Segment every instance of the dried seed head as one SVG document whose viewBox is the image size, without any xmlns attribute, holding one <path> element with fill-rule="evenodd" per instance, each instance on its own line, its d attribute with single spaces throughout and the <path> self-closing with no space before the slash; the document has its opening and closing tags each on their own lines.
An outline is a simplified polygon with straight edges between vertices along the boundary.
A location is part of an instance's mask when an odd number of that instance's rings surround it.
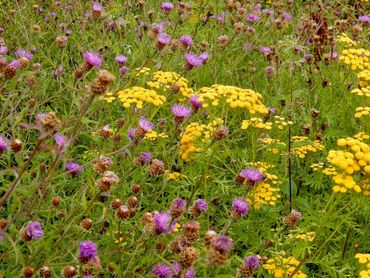
<svg viewBox="0 0 370 278">
<path fill-rule="evenodd" d="M 217 233 L 213 230 L 208 230 L 205 235 L 204 238 L 206 244 L 208 245 L 210 244 L 212 239 L 216 236 L 217 236 Z"/>
<path fill-rule="evenodd" d="M 111 204 L 112 208 L 114 209 L 118 209 L 122 204 L 121 200 L 117 198 L 118 199 L 114 199 Z"/>
<path fill-rule="evenodd" d="M 19 60 L 21 67 L 26 68 L 29 66 L 29 60 L 25 57 L 21 57 Z"/>
<path fill-rule="evenodd" d="M 90 230 L 93 224 L 93 221 L 91 219 L 87 218 L 83 219 L 81 222 L 81 226 L 86 230 Z"/>
<path fill-rule="evenodd" d="M 186 247 L 180 254 L 180 263 L 182 267 L 187 268 L 191 267 L 195 262 L 197 259 L 199 255 L 199 251 L 196 248 L 192 247 Z"/>
<path fill-rule="evenodd" d="M 161 160 L 155 159 L 154 158 L 148 168 L 149 174 L 153 176 L 158 176 L 164 174 L 165 170 L 164 168 L 164 164 Z"/>
<path fill-rule="evenodd" d="M 20 152 L 22 149 L 23 145 L 21 140 L 17 139 L 13 139 L 10 143 L 10 147 L 13 152 L 16 153 Z"/>
<path fill-rule="evenodd" d="M 57 46 L 60 48 L 64 48 L 66 47 L 67 39 L 69 39 L 65 36 L 57 36 L 56 39 Z"/>
<path fill-rule="evenodd" d="M 37 101 L 33 98 L 32 98 L 27 101 L 27 102 L 30 108 L 32 108 L 36 105 Z"/>
<path fill-rule="evenodd" d="M 192 243 L 196 241 L 198 239 L 200 231 L 200 226 L 199 222 L 195 221 L 190 221 L 183 225 L 183 232 L 187 240 Z"/>
<path fill-rule="evenodd" d="M 28 266 L 24 268 L 22 272 L 24 277 L 28 278 L 32 277 L 35 273 L 35 269 L 32 267 Z"/>
<path fill-rule="evenodd" d="M 39 272 L 41 277 L 46 278 L 47 278 L 51 277 L 52 271 L 48 266 L 45 266 L 41 267 L 41 268 Z"/>
<path fill-rule="evenodd" d="M 92 163 L 94 163 L 94 167 L 95 171 L 99 173 L 103 173 L 108 170 L 108 169 L 113 163 L 112 159 L 108 157 L 100 156 Z"/>
<path fill-rule="evenodd" d="M 76 268 L 72 266 L 66 266 L 63 270 L 63 277 L 66 278 L 71 278 L 76 275 Z"/>
<path fill-rule="evenodd" d="M 122 205 L 116 210 L 116 214 L 119 219 L 124 220 L 130 217 L 130 212 L 129 208 L 126 205 Z"/>
<path fill-rule="evenodd" d="M 40 120 L 40 122 L 42 126 L 45 131 L 51 131 L 57 128 L 60 123 L 60 120 L 57 118 L 55 113 L 53 112 L 48 112 L 47 114 L 43 116 Z"/>
<path fill-rule="evenodd" d="M 132 187 L 132 192 L 136 194 L 140 192 L 141 186 L 138 184 L 134 184 Z"/>
<path fill-rule="evenodd" d="M 108 87 L 110 83 L 111 83 L 115 80 L 115 76 L 107 71 L 103 70 L 101 70 L 98 75 L 93 81 L 91 85 L 91 89 L 94 94 L 96 95 L 100 95 L 104 94 Z"/>
<path fill-rule="evenodd" d="M 138 203 L 138 199 L 134 196 L 130 196 L 127 201 L 129 206 L 133 208 L 137 207 Z"/>
<path fill-rule="evenodd" d="M 77 79 L 83 78 L 82 77 L 84 73 L 84 70 L 81 68 L 77 68 L 74 72 L 74 77 Z"/>
<path fill-rule="evenodd" d="M 61 201 L 60 197 L 56 196 L 57 197 L 53 197 L 52 202 L 51 202 L 54 207 L 59 207 L 61 203 Z"/>
</svg>

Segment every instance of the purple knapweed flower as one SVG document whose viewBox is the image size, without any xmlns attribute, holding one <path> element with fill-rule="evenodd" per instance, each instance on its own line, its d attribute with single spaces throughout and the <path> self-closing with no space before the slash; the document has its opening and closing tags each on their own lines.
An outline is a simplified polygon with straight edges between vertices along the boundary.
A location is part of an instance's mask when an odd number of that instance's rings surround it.
<svg viewBox="0 0 370 278">
<path fill-rule="evenodd" d="M 247 180 L 247 182 L 255 183 L 261 181 L 264 177 L 263 173 L 261 173 L 258 169 L 254 168 L 244 168 L 238 175 Z"/>
<path fill-rule="evenodd" d="M 92 4 L 92 10 L 96 12 L 101 12 L 103 7 L 102 3 L 94 1 Z"/>
<path fill-rule="evenodd" d="M 89 260 L 94 258 L 97 254 L 97 248 L 94 242 L 93 242 L 89 240 L 87 241 L 83 241 L 79 243 L 79 257 L 83 259 L 84 260 Z"/>
<path fill-rule="evenodd" d="M 118 64 L 123 65 L 125 65 L 126 64 L 128 60 L 126 56 L 122 55 L 117 55 L 119 56 L 116 56 L 115 60 Z"/>
<path fill-rule="evenodd" d="M 21 65 L 20 61 L 18 60 L 12 60 L 14 61 L 10 62 L 8 66 L 11 67 L 15 68 L 13 69 L 18 69 Z"/>
<path fill-rule="evenodd" d="M 301 219 L 302 218 L 302 214 L 298 211 L 296 210 L 292 210 L 290 214 L 295 218 L 297 219 Z"/>
<path fill-rule="evenodd" d="M 180 217 L 182 214 L 186 209 L 186 201 L 185 199 L 177 198 L 171 202 L 171 205 L 170 212 L 173 217 Z"/>
<path fill-rule="evenodd" d="M 59 65 L 53 72 L 54 77 L 56 77 L 63 73 L 64 71 L 64 67 L 61 65 Z"/>
<path fill-rule="evenodd" d="M 140 118 L 139 120 L 139 124 L 140 128 L 144 130 L 144 131 L 148 131 L 152 130 L 154 126 L 153 125 L 152 123 L 145 118 Z"/>
<path fill-rule="evenodd" d="M 206 64 L 209 58 L 209 56 L 207 52 L 202 52 L 199 56 L 199 58 L 202 62 L 202 64 Z"/>
<path fill-rule="evenodd" d="M 174 9 L 174 5 L 172 3 L 168 2 L 163 2 L 165 3 L 162 3 L 160 7 L 162 11 L 167 12 L 169 12 L 173 10 Z"/>
<path fill-rule="evenodd" d="M 94 67 L 98 68 L 102 66 L 103 60 L 103 58 L 99 55 L 91 51 L 88 51 L 83 54 L 83 58 L 85 61 L 91 68 Z"/>
<path fill-rule="evenodd" d="M 235 198 L 232 203 L 232 210 L 235 216 L 240 217 L 244 216 L 248 213 L 249 209 L 248 203 L 244 198 L 240 197 L 236 198 Z"/>
<path fill-rule="evenodd" d="M 229 253 L 232 249 L 234 244 L 232 239 L 231 238 L 227 236 L 222 235 L 220 236 L 216 236 L 211 239 L 211 247 L 223 254 L 225 254 Z"/>
<path fill-rule="evenodd" d="M 179 40 L 184 47 L 187 48 L 191 47 L 193 45 L 193 41 L 191 37 L 187 35 L 182 35 L 179 39 Z"/>
<path fill-rule="evenodd" d="M 247 257 L 246 258 L 243 263 L 244 266 L 251 272 L 255 271 L 256 270 L 260 267 L 259 258 L 260 257 L 252 255 Z"/>
<path fill-rule="evenodd" d="M 15 53 L 16 56 L 20 58 L 28 58 L 26 59 L 31 60 L 33 57 L 33 55 L 29 52 L 23 49 L 18 49 Z"/>
<path fill-rule="evenodd" d="M 6 141 L 4 139 L 2 135 L 0 135 L 0 154 L 8 150 L 8 145 Z"/>
<path fill-rule="evenodd" d="M 5 46 L 0 46 L 0 55 L 6 55 L 8 52 L 8 48 Z"/>
<path fill-rule="evenodd" d="M 218 15 L 217 20 L 221 23 L 223 23 L 225 19 L 225 12 L 223 11 Z"/>
<path fill-rule="evenodd" d="M 28 236 L 33 239 L 38 240 L 43 236 L 43 231 L 40 222 L 36 221 L 32 221 L 28 223 L 26 230 Z"/>
<path fill-rule="evenodd" d="M 260 47 L 260 52 L 266 55 L 270 55 L 268 54 L 272 53 L 272 49 L 269 47 L 268 47 L 262 46 L 264 47 Z"/>
<path fill-rule="evenodd" d="M 249 22 L 253 23 L 256 23 L 260 21 L 261 17 L 261 16 L 257 14 L 252 12 L 251 14 L 250 12 L 249 16 L 248 14 L 246 18 Z"/>
<path fill-rule="evenodd" d="M 283 17 L 283 21 L 281 22 L 286 23 L 287 23 L 291 21 L 293 18 L 293 17 L 290 13 L 286 12 L 283 12 L 282 17 Z"/>
<path fill-rule="evenodd" d="M 370 15 L 361 15 L 363 16 L 359 16 L 359 21 L 362 23 L 366 24 L 370 24 Z"/>
<path fill-rule="evenodd" d="M 176 225 L 176 220 L 172 221 L 172 218 L 170 214 L 163 212 L 159 212 L 161 213 L 157 213 L 154 215 L 154 219 L 156 226 L 156 231 L 158 234 L 165 233 L 171 233 L 174 229 Z"/>
<path fill-rule="evenodd" d="M 194 203 L 194 207 L 196 207 L 199 211 L 203 212 L 208 210 L 208 203 L 203 199 L 197 199 Z"/>
<path fill-rule="evenodd" d="M 150 152 L 141 152 L 139 155 L 139 159 L 143 164 L 148 163 L 152 160 L 152 156 Z"/>
<path fill-rule="evenodd" d="M 70 143 L 68 139 L 64 136 L 60 134 L 56 133 L 54 136 L 54 138 L 56 145 L 56 149 L 59 154 L 65 153 L 64 152 L 69 145 Z"/>
<path fill-rule="evenodd" d="M 128 131 L 128 136 L 130 140 L 133 140 L 135 136 L 136 129 L 134 128 L 130 128 Z"/>
<path fill-rule="evenodd" d="M 125 66 L 121 66 L 123 67 L 120 67 L 119 72 L 121 76 L 122 76 L 126 75 L 129 71 L 129 68 Z"/>
<path fill-rule="evenodd" d="M 162 33 L 164 32 L 160 33 L 157 35 L 157 39 L 159 43 L 163 45 L 167 45 L 171 43 L 171 37 L 166 33 Z"/>
<path fill-rule="evenodd" d="M 192 107 L 194 111 L 198 111 L 203 105 L 203 103 L 199 101 L 199 96 L 197 95 L 192 95 L 191 97 L 190 95 L 189 101 L 192 106 Z"/>
<path fill-rule="evenodd" d="M 151 274 L 155 276 L 155 277 L 162 278 L 172 278 L 174 274 L 172 268 L 167 265 L 164 263 L 158 263 L 160 264 L 156 264 L 153 268 Z"/>
<path fill-rule="evenodd" d="M 190 107 L 183 105 L 179 104 L 175 104 L 171 107 L 171 111 L 176 121 L 176 122 L 181 123 L 185 118 L 190 117 L 192 113 L 192 109 Z"/>
<path fill-rule="evenodd" d="M 189 70 L 193 68 L 200 67 L 203 65 L 203 60 L 199 57 L 193 53 L 185 53 L 186 67 Z"/>
<path fill-rule="evenodd" d="M 185 274 L 185 278 L 194 278 L 196 277 L 196 273 L 194 269 L 190 268 L 191 269 L 187 269 Z"/>
<path fill-rule="evenodd" d="M 65 166 L 65 170 L 67 170 L 69 174 L 71 174 L 73 176 L 80 174 L 84 171 L 84 170 L 83 166 L 78 163 L 74 162 L 68 162 Z"/>
</svg>

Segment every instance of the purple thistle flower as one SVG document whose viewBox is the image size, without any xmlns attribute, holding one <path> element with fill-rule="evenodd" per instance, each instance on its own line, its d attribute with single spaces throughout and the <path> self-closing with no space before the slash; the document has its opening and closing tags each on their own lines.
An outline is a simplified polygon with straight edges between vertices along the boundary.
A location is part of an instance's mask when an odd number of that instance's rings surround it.
<svg viewBox="0 0 370 278">
<path fill-rule="evenodd" d="M 8 144 L 7 143 L 4 139 L 2 135 L 0 135 L 0 154 L 6 151 L 7 151 L 8 148 Z"/>
<path fill-rule="evenodd" d="M 282 17 L 283 15 L 283 23 L 287 23 L 291 21 L 293 18 L 293 17 L 290 13 L 286 12 L 283 12 Z"/>
<path fill-rule="evenodd" d="M 191 47 L 193 45 L 193 41 L 191 37 L 187 35 L 184 35 L 180 37 L 179 40 L 185 48 Z"/>
<path fill-rule="evenodd" d="M 98 68 L 102 66 L 103 58 L 99 55 L 93 52 L 89 51 L 88 51 L 83 54 L 83 58 L 87 64 L 91 66 L 92 67 L 96 67 Z"/>
<path fill-rule="evenodd" d="M 158 23 L 156 23 L 152 24 L 151 29 L 153 32 L 157 34 L 162 33 L 165 31 L 166 27 L 164 23 L 162 22 Z"/>
<path fill-rule="evenodd" d="M 102 10 L 102 3 L 97 2 L 93 2 L 92 5 L 93 12 L 94 11 L 101 12 Z"/>
<path fill-rule="evenodd" d="M 298 211 L 296 210 L 292 210 L 290 214 L 295 218 L 298 220 L 302 218 L 302 214 Z"/>
<path fill-rule="evenodd" d="M 172 217 L 171 216 L 170 214 L 163 212 L 159 212 L 161 213 L 157 213 L 154 215 L 154 219 L 156 226 L 156 230 L 158 234 L 165 233 L 170 233 L 174 230 L 176 223 L 176 221 L 172 221 Z M 172 226 L 171 223 L 171 221 L 172 222 Z"/>
<path fill-rule="evenodd" d="M 129 71 L 129 68 L 125 66 L 121 66 L 123 67 L 120 67 L 119 72 L 121 76 L 122 76 L 126 75 Z"/>
<path fill-rule="evenodd" d="M 66 170 L 73 176 L 80 174 L 84 171 L 84 170 L 83 166 L 78 163 L 74 162 L 68 162 L 65 166 L 65 170 Z"/>
<path fill-rule="evenodd" d="M 0 46 L 0 55 L 6 55 L 8 52 L 8 48 L 5 46 Z"/>
<path fill-rule="evenodd" d="M 157 36 L 157 38 L 158 42 L 164 45 L 167 45 L 171 43 L 171 38 L 168 34 L 164 33 L 159 33 Z"/>
<path fill-rule="evenodd" d="M 54 77 L 56 77 L 63 73 L 64 71 L 64 67 L 61 65 L 59 65 L 53 72 Z"/>
<path fill-rule="evenodd" d="M 211 242 L 211 246 L 216 250 L 223 254 L 225 254 L 229 253 L 232 249 L 234 244 L 233 245 L 233 241 L 230 237 L 221 235 L 222 236 L 216 236 L 212 238 Z"/>
<path fill-rule="evenodd" d="M 134 128 L 130 128 L 128 131 L 128 136 L 130 140 L 133 140 L 135 136 L 136 129 Z"/>
<path fill-rule="evenodd" d="M 252 272 L 256 270 L 260 267 L 260 265 L 258 256 L 254 256 L 253 255 L 246 257 L 246 258 L 243 263 L 246 268 L 248 268 L 249 271 Z"/>
<path fill-rule="evenodd" d="M 145 163 L 149 163 L 152 159 L 152 156 L 150 152 L 141 152 L 139 155 L 139 160 L 145 164 Z"/>
<path fill-rule="evenodd" d="M 185 278 L 194 278 L 196 277 L 196 273 L 195 270 L 190 268 L 191 269 L 187 269 L 185 274 Z"/>
<path fill-rule="evenodd" d="M 126 64 L 128 60 L 126 56 L 121 55 L 117 55 L 119 56 L 116 56 L 115 60 L 118 64 L 123 65 L 125 65 Z"/>
<path fill-rule="evenodd" d="M 87 241 L 83 241 L 79 243 L 79 257 L 83 259 L 84 260 L 89 260 L 97 256 L 97 248 L 94 242 L 93 242 L 89 240 Z"/>
<path fill-rule="evenodd" d="M 199 57 L 193 53 L 185 53 L 186 66 L 189 70 L 190 69 L 198 67 L 201 67 L 203 64 L 203 60 Z"/>
<path fill-rule="evenodd" d="M 180 264 L 176 261 L 173 261 L 172 264 L 172 268 L 174 271 L 174 275 L 178 275 L 181 274 L 181 268 Z"/>
<path fill-rule="evenodd" d="M 246 179 L 251 182 L 254 183 L 261 181 L 264 177 L 263 173 L 261 173 L 258 169 L 252 168 L 246 168 L 242 170 L 239 175 L 243 178 Z"/>
<path fill-rule="evenodd" d="M 223 23 L 225 19 L 225 12 L 223 11 L 218 15 L 217 20 L 221 23 Z"/>
<path fill-rule="evenodd" d="M 207 211 L 208 209 L 208 205 L 206 201 L 202 199 L 197 199 L 194 203 L 194 207 L 196 207 L 196 209 L 202 212 Z"/>
<path fill-rule="evenodd" d="M 244 198 L 240 197 L 236 198 L 235 198 L 232 203 L 232 209 L 235 215 L 239 217 L 244 216 L 248 213 L 249 210 L 248 203 Z"/>
<path fill-rule="evenodd" d="M 59 150 L 63 150 L 63 151 L 69 146 L 69 142 L 66 137 L 60 134 L 56 133 L 54 136 L 55 143 L 56 143 L 58 151 Z"/>
<path fill-rule="evenodd" d="M 183 119 L 191 116 L 192 112 L 192 109 L 189 107 L 184 105 L 178 104 L 174 104 L 171 109 L 172 113 L 176 119 L 177 118 Z"/>
<path fill-rule="evenodd" d="M 264 46 L 260 48 L 260 52 L 266 55 L 269 55 L 272 51 L 273 50 L 269 47 L 266 47 Z"/>
<path fill-rule="evenodd" d="M 153 125 L 152 123 L 145 118 L 140 118 L 139 121 L 139 125 L 144 131 L 148 131 L 152 130 L 154 126 Z"/>
<path fill-rule="evenodd" d="M 10 64 L 9 62 L 9 66 L 15 68 L 13 69 L 18 69 L 21 65 L 20 61 L 18 60 L 13 60 Z"/>
<path fill-rule="evenodd" d="M 173 217 L 180 217 L 186 209 L 186 200 L 179 198 L 175 198 L 171 203 L 171 207 L 170 212 Z"/>
<path fill-rule="evenodd" d="M 363 16 L 359 16 L 359 21 L 366 24 L 370 24 L 370 15 L 361 15 Z"/>
<path fill-rule="evenodd" d="M 23 57 L 29 59 L 27 60 L 31 60 L 33 57 L 33 55 L 29 52 L 23 49 L 18 49 L 15 53 L 16 56 L 20 58 L 22 58 Z"/>
<path fill-rule="evenodd" d="M 209 58 L 209 57 L 207 52 L 203 52 L 199 55 L 199 59 L 203 60 L 202 61 L 202 64 L 206 64 Z"/>
<path fill-rule="evenodd" d="M 36 221 L 32 222 L 33 221 L 29 222 L 26 229 L 27 235 L 33 239 L 38 240 L 43 236 L 43 231 L 40 222 Z"/>
<path fill-rule="evenodd" d="M 160 264 L 156 264 L 153 268 L 151 274 L 159 278 L 172 278 L 173 276 L 173 272 L 172 268 L 163 263 L 158 263 Z"/>
<path fill-rule="evenodd" d="M 249 16 L 248 14 L 246 18 L 249 22 L 253 23 L 257 23 L 261 18 L 261 16 L 257 14 L 252 12 L 251 14 L 250 12 Z"/>
<path fill-rule="evenodd" d="M 160 6 L 162 11 L 169 12 L 173 10 L 174 9 L 174 5 L 171 3 L 169 2 L 165 2 L 160 5 L 162 6 Z"/>
<path fill-rule="evenodd" d="M 192 95 L 191 97 L 190 95 L 189 102 L 190 102 L 192 106 L 194 111 L 196 111 L 200 109 L 203 105 L 203 103 L 198 100 L 199 98 L 200 97 L 196 95 Z"/>
</svg>

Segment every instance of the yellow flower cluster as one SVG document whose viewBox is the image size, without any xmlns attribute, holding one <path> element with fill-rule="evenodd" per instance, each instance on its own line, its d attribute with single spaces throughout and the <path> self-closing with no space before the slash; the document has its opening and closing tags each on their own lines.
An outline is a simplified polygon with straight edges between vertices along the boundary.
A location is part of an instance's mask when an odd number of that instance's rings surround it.
<svg viewBox="0 0 370 278">
<path fill-rule="evenodd" d="M 206 124 L 195 123 L 190 123 L 180 135 L 180 150 L 179 150 L 181 158 L 185 161 L 190 161 L 191 159 L 190 155 L 194 153 L 199 153 L 204 151 L 203 147 L 197 147 L 196 144 L 199 140 L 203 144 L 209 143 L 212 135 L 219 125 L 223 123 L 223 121 L 221 118 L 217 118 L 217 119 L 206 125 Z"/>
<path fill-rule="evenodd" d="M 356 260 L 357 258 L 360 264 L 366 264 L 366 269 L 360 272 L 360 278 L 370 278 L 370 254 L 361 253 L 357 253 L 355 256 Z"/>
<path fill-rule="evenodd" d="M 320 162 L 319 163 L 315 163 L 310 166 L 310 169 L 311 167 L 313 171 L 318 171 L 318 170 L 323 168 L 324 167 L 324 163 Z"/>
<path fill-rule="evenodd" d="M 272 123 L 270 122 L 263 122 L 265 121 L 261 118 L 257 118 L 255 117 L 248 120 L 243 120 L 242 123 L 241 129 L 247 129 L 250 127 L 254 127 L 254 128 L 270 130 L 272 129 Z"/>
<path fill-rule="evenodd" d="M 269 273 L 273 274 L 275 278 L 291 277 L 290 276 L 290 275 L 300 263 L 300 261 L 299 261 L 293 257 L 289 257 L 285 258 L 283 253 L 283 255 L 282 256 L 278 255 L 274 258 L 268 259 L 266 263 L 263 266 L 264 269 L 268 270 Z M 299 271 L 292 277 L 295 278 L 305 278 L 308 276 L 301 271 Z"/>
<path fill-rule="evenodd" d="M 347 49 L 343 50 L 339 59 L 343 61 L 345 64 L 350 65 L 352 71 L 353 70 L 361 70 L 370 69 L 370 51 L 361 48 L 359 49 Z"/>
<path fill-rule="evenodd" d="M 182 179 L 186 179 L 189 178 L 185 175 L 181 173 L 177 172 L 169 172 L 168 170 L 166 171 L 167 179 L 168 181 Z"/>
<path fill-rule="evenodd" d="M 267 150 L 273 152 L 271 153 L 275 154 L 279 153 L 280 149 L 285 148 L 286 144 L 277 139 L 273 139 L 269 137 L 259 138 L 258 143 L 259 143 L 267 145 L 274 145 L 273 147 L 269 148 L 267 148 Z"/>
<path fill-rule="evenodd" d="M 155 89 L 161 89 L 166 92 L 172 89 L 176 89 L 172 87 L 177 85 L 178 93 L 179 93 L 183 96 L 188 98 L 189 97 L 194 93 L 193 89 L 189 87 L 187 79 L 174 72 L 170 72 L 156 71 L 158 72 L 154 72 L 152 81 L 147 82 L 147 84 L 150 88 Z"/>
<path fill-rule="evenodd" d="M 274 115 L 275 122 L 274 120 L 274 125 L 276 125 L 278 129 L 282 129 L 281 130 L 285 127 L 289 125 L 293 125 L 293 122 L 291 121 L 286 121 L 284 117 L 281 117 L 276 115 L 275 117 Z"/>
<path fill-rule="evenodd" d="M 144 103 L 150 103 L 156 106 L 158 106 L 163 105 L 166 101 L 166 97 L 157 93 L 156 91 L 135 86 L 134 87 L 122 90 L 117 93 L 119 99 L 122 103 L 125 108 L 129 108 L 132 104 L 136 103 L 136 108 L 142 108 Z"/>
<path fill-rule="evenodd" d="M 359 96 L 361 96 L 370 97 L 370 86 L 366 86 L 366 87 L 357 88 L 352 90 L 351 93 L 356 94 Z"/>
<path fill-rule="evenodd" d="M 324 145 L 321 144 L 319 140 L 315 140 L 314 142 L 309 142 L 305 145 L 299 146 L 292 149 L 293 153 L 297 155 L 298 155 L 299 158 L 305 158 L 309 151 L 314 153 L 318 151 L 318 150 L 322 150 L 324 149 Z M 293 136 L 292 139 L 293 143 L 309 140 L 308 137 L 302 136 Z"/>
<path fill-rule="evenodd" d="M 355 139 L 362 141 L 370 138 L 369 134 L 368 136 L 365 132 L 360 132 L 355 135 L 354 136 Z"/>
<path fill-rule="evenodd" d="M 314 232 L 307 232 L 303 230 L 299 230 L 294 234 L 290 233 L 289 235 L 288 233 L 288 238 L 291 239 L 295 239 L 306 240 L 312 242 L 314 240 L 316 233 Z"/>
<path fill-rule="evenodd" d="M 369 116 L 370 114 L 370 106 L 368 107 L 358 107 L 355 109 L 356 113 L 355 114 L 355 118 L 360 118 L 364 116 Z"/>
<path fill-rule="evenodd" d="M 104 100 L 108 103 L 112 103 L 116 98 L 112 92 L 109 92 L 107 93 L 103 96 L 100 97 L 100 99 Z"/>
<path fill-rule="evenodd" d="M 135 70 L 137 75 L 143 74 L 148 75 L 151 70 L 152 69 L 145 67 L 141 67 L 143 68 L 136 68 Z"/>
<path fill-rule="evenodd" d="M 346 33 L 341 33 L 341 34 L 337 36 L 337 41 L 341 44 L 342 44 L 347 47 L 352 47 L 357 45 L 357 43 L 351 39 L 350 39 Z"/>
<path fill-rule="evenodd" d="M 262 104 L 262 95 L 250 89 L 243 89 L 238 87 L 232 86 L 227 86 L 215 84 L 210 87 L 204 87 L 200 89 L 196 92 L 196 95 L 199 95 L 199 101 L 204 102 L 203 107 L 214 106 L 218 106 L 222 99 L 226 99 L 226 103 L 228 103 L 230 107 L 234 109 L 239 108 L 247 109 L 250 114 L 260 113 L 263 114 L 268 114 L 268 109 Z"/>
<path fill-rule="evenodd" d="M 363 70 L 357 74 L 357 77 L 359 80 L 358 84 L 362 87 L 367 87 L 367 90 L 369 90 L 370 82 L 370 69 L 367 69 Z"/>
<path fill-rule="evenodd" d="M 144 139 L 151 140 L 149 141 L 154 141 L 159 138 L 168 138 L 168 135 L 164 133 L 157 133 L 156 131 L 152 130 L 149 131 L 145 134 Z"/>
<path fill-rule="evenodd" d="M 333 167 L 329 167 L 324 169 L 323 168 L 322 173 L 329 176 L 336 175 L 338 174 L 335 168 Z"/>
<path fill-rule="evenodd" d="M 339 172 L 333 175 L 333 179 L 336 185 L 333 187 L 333 191 L 345 193 L 349 190 L 353 190 L 360 193 L 363 189 L 365 195 L 370 195 L 368 188 L 368 182 L 362 177 L 358 178 L 362 181 L 358 184 L 353 177 L 354 174 L 362 172 L 368 175 L 370 174 L 370 147 L 361 140 L 349 137 L 337 140 L 337 145 L 344 148 L 344 150 L 330 150 L 327 158 L 329 162 Z M 365 134 L 359 133 L 356 137 L 362 138 L 366 138 Z"/>
</svg>

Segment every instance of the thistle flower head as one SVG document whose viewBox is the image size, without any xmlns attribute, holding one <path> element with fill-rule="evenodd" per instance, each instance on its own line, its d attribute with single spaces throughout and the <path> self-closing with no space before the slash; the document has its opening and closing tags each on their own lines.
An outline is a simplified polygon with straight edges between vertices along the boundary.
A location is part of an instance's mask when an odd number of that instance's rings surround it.
<svg viewBox="0 0 370 278">
<path fill-rule="evenodd" d="M 84 171 L 84 170 L 83 166 L 78 163 L 74 162 L 68 162 L 65 166 L 65 170 L 67 170 L 69 174 L 71 174 L 73 176 L 80 174 Z"/>
<path fill-rule="evenodd" d="M 33 239 L 38 240 L 43 236 L 43 231 L 40 222 L 36 221 L 32 221 L 28 223 L 26 230 L 28 236 Z"/>
<path fill-rule="evenodd" d="M 157 38 L 158 42 L 159 42 L 164 45 L 167 45 L 171 43 L 171 37 L 167 34 L 162 32 L 163 33 L 159 33 L 157 36 Z"/>
<path fill-rule="evenodd" d="M 193 41 L 191 37 L 187 35 L 182 35 L 179 39 L 179 40 L 184 47 L 187 48 L 192 46 L 193 45 Z"/>
<path fill-rule="evenodd" d="M 0 154 L 4 152 L 8 149 L 8 145 L 6 141 L 5 140 L 1 134 L 0 136 Z"/>
<path fill-rule="evenodd" d="M 101 67 L 103 62 L 103 58 L 99 55 L 91 51 L 88 51 L 83 54 L 83 58 L 87 64 L 91 66 L 92 67 L 100 68 Z"/>
<path fill-rule="evenodd" d="M 184 105 L 178 104 L 174 104 L 171 109 L 173 115 L 177 118 L 185 118 L 190 117 L 192 113 L 192 109 L 189 107 Z"/>
<path fill-rule="evenodd" d="M 94 242 L 93 242 L 89 240 L 87 241 L 83 241 L 79 243 L 79 257 L 85 260 L 89 260 L 97 256 L 97 248 Z"/>
<path fill-rule="evenodd" d="M 186 65 L 188 69 L 196 68 L 197 67 L 201 67 L 203 64 L 203 60 L 193 53 L 185 53 L 185 59 L 187 64 Z"/>
<path fill-rule="evenodd" d="M 139 124 L 140 128 L 141 128 L 145 131 L 149 131 L 153 129 L 153 124 L 145 118 L 140 118 L 139 120 Z"/>
<path fill-rule="evenodd" d="M 153 268 L 151 274 L 155 276 L 155 277 L 162 278 L 172 278 L 174 274 L 172 268 L 164 263 L 158 263 L 160 264 L 156 264 Z"/>
<path fill-rule="evenodd" d="M 197 199 L 194 203 L 194 207 L 196 207 L 199 211 L 203 212 L 208 210 L 208 204 L 205 200 L 201 199 Z"/>
<path fill-rule="evenodd" d="M 102 3 L 95 1 L 92 3 L 92 7 L 93 11 L 96 11 L 101 12 L 102 10 Z"/>
<path fill-rule="evenodd" d="M 218 236 L 216 236 L 211 239 L 211 247 L 223 254 L 225 254 L 229 253 L 232 249 L 234 244 L 232 239 L 230 237 L 222 235 Z"/>
<path fill-rule="evenodd" d="M 264 177 L 263 173 L 261 173 L 258 169 L 252 168 L 246 168 L 242 170 L 239 175 L 243 178 L 247 180 L 248 181 L 255 183 L 261 181 Z"/>
<path fill-rule="evenodd" d="M 176 225 L 176 221 L 172 221 L 172 218 L 170 214 L 163 212 L 159 212 L 161 213 L 157 213 L 154 215 L 154 219 L 156 226 L 156 231 L 158 234 L 165 233 L 171 233 L 174 229 Z"/>
<path fill-rule="evenodd" d="M 247 257 L 246 258 L 243 263 L 243 264 L 248 270 L 252 271 L 256 270 L 260 267 L 259 258 L 260 257 L 252 255 Z"/>
<path fill-rule="evenodd" d="M 174 9 L 174 5 L 171 3 L 169 2 L 165 2 L 160 5 L 162 6 L 160 6 L 162 11 L 169 12 L 173 10 Z"/>
<path fill-rule="evenodd" d="M 232 203 L 232 209 L 235 215 L 239 217 L 244 216 L 248 213 L 249 210 L 248 203 L 244 198 L 240 197 L 236 198 L 235 198 Z"/>
<path fill-rule="evenodd" d="M 128 59 L 127 57 L 122 55 L 117 55 L 119 56 L 116 56 L 115 60 L 118 64 L 123 65 L 125 65 L 127 63 Z"/>
<path fill-rule="evenodd" d="M 20 48 L 22 49 L 18 49 L 15 53 L 16 56 L 20 58 L 25 58 L 29 60 L 31 60 L 33 57 L 33 55 L 29 52 L 24 49 Z"/>
</svg>

